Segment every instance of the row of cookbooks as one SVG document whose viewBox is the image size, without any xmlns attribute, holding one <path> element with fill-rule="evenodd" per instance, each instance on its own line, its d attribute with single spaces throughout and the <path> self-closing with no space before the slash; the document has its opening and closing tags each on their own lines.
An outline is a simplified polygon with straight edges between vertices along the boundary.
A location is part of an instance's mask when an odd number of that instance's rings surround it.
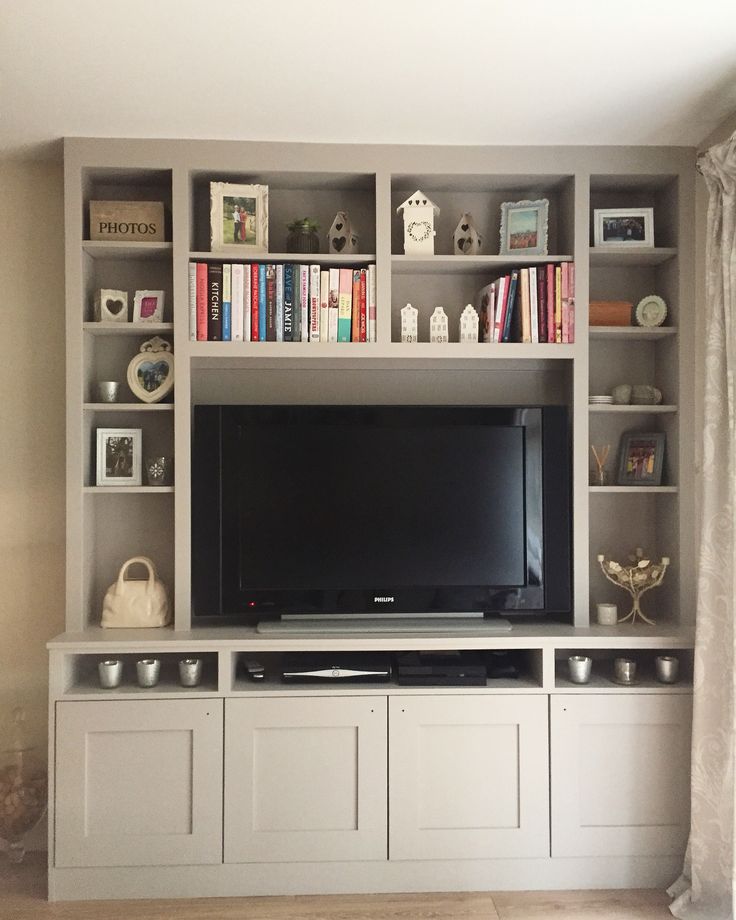
<svg viewBox="0 0 736 920">
<path fill-rule="evenodd" d="M 376 342 L 376 282 L 375 263 L 365 267 L 325 268 L 317 264 L 296 264 L 189 262 L 189 281 L 190 339 L 194 341 Z"/>
<path fill-rule="evenodd" d="M 481 338 L 483 342 L 575 343 L 575 266 L 573 261 L 526 267 L 514 270 L 478 291 L 477 306 L 480 317 Z"/>
</svg>

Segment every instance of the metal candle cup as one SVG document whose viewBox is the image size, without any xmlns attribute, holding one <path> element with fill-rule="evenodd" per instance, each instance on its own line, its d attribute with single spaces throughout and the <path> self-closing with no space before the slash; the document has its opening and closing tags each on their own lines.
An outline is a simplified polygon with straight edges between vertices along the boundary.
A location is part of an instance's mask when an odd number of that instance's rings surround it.
<svg viewBox="0 0 736 920">
<path fill-rule="evenodd" d="M 615 626 L 618 621 L 618 616 L 617 605 L 609 603 L 599 603 L 597 606 L 597 621 L 599 625 L 606 626 Z"/>
<path fill-rule="evenodd" d="M 108 403 L 115 403 L 118 401 L 120 384 L 115 381 L 102 381 L 97 384 L 97 395 L 99 402 Z"/>
<path fill-rule="evenodd" d="M 161 663 L 159 659 L 142 659 L 136 662 L 137 677 L 139 686 L 144 688 L 153 687 L 158 683 Z"/>
<path fill-rule="evenodd" d="M 202 675 L 202 660 L 197 658 L 187 658 L 179 661 L 179 673 L 181 685 L 185 687 L 195 687 L 200 684 Z"/>
<path fill-rule="evenodd" d="M 592 659 L 587 656 L 576 655 L 568 657 L 568 664 L 570 680 L 574 683 L 579 684 L 585 684 L 590 680 L 592 668 Z"/>
<path fill-rule="evenodd" d="M 672 684 L 676 682 L 678 678 L 679 666 L 679 659 L 673 656 L 658 656 L 655 660 L 656 674 L 657 680 L 663 683 Z"/>
<path fill-rule="evenodd" d="M 113 689 L 120 685 L 122 678 L 122 661 L 117 659 L 108 659 L 98 663 L 98 670 L 100 686 L 105 689 Z"/>
<path fill-rule="evenodd" d="M 616 681 L 623 684 L 630 684 L 634 682 L 636 677 L 636 670 L 637 666 L 635 661 L 625 658 L 616 658 L 614 661 L 614 673 Z"/>
</svg>

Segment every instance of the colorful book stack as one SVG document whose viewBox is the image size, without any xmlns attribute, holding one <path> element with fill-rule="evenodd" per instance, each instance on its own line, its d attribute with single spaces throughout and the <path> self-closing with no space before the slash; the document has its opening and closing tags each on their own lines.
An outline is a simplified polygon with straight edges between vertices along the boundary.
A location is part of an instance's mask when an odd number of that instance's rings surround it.
<svg viewBox="0 0 736 920">
<path fill-rule="evenodd" d="M 570 343 L 575 342 L 575 262 L 562 262 L 522 268 L 513 271 L 481 289 L 477 296 L 477 306 L 480 317 L 481 338 L 483 342 Z"/>
<path fill-rule="evenodd" d="M 190 339 L 194 341 L 235 341 L 376 342 L 376 280 L 375 263 L 365 267 L 325 268 L 317 264 L 295 264 L 189 262 L 189 281 Z"/>
</svg>

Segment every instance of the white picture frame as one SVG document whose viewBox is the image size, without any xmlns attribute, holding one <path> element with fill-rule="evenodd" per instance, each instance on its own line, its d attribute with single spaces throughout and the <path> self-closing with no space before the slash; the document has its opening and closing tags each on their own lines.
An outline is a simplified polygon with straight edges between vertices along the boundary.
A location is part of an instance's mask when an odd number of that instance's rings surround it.
<svg viewBox="0 0 736 920">
<path fill-rule="evenodd" d="M 163 290 L 136 290 L 134 296 L 132 321 L 135 323 L 162 323 L 164 320 L 164 302 L 165 294 Z"/>
<path fill-rule="evenodd" d="M 634 207 L 624 208 L 593 209 L 593 232 L 595 248 L 616 249 L 632 247 L 654 247 L 654 231 L 653 208 Z"/>
<path fill-rule="evenodd" d="M 246 257 L 251 253 L 268 253 L 268 187 L 264 185 L 210 182 L 211 206 L 210 212 L 211 224 L 211 251 L 218 252 L 236 253 Z"/>
<path fill-rule="evenodd" d="M 500 244 L 499 254 L 504 255 L 548 255 L 548 229 L 549 203 L 548 199 L 514 201 L 501 203 Z"/>
<path fill-rule="evenodd" d="M 142 486 L 142 429 L 98 428 L 96 432 L 96 486 Z"/>
</svg>

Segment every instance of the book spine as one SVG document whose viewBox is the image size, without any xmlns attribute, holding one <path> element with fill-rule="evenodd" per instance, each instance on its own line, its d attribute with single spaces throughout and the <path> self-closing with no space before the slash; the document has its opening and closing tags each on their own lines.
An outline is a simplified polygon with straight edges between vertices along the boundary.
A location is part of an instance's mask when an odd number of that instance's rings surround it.
<svg viewBox="0 0 736 920">
<path fill-rule="evenodd" d="M 356 342 L 360 341 L 360 269 L 352 269 L 352 281 L 351 306 L 352 310 L 351 317 L 351 341 Z"/>
<path fill-rule="evenodd" d="M 244 264 L 243 279 L 243 340 L 247 342 L 251 342 L 251 264 Z"/>
<path fill-rule="evenodd" d="M 547 332 L 547 341 L 551 343 L 555 343 L 555 306 L 554 283 L 554 273 L 555 267 L 553 263 L 546 266 L 547 272 Z"/>
<path fill-rule="evenodd" d="M 539 320 L 539 341 L 545 344 L 548 340 L 547 323 L 546 279 L 546 266 L 541 266 L 538 272 L 538 298 Z"/>
<path fill-rule="evenodd" d="M 539 343 L 539 318 L 538 307 L 537 284 L 537 267 L 529 267 L 529 290 L 530 308 L 531 330 L 531 343 Z"/>
<path fill-rule="evenodd" d="M 284 265 L 279 263 L 276 267 L 276 341 L 281 343 L 284 339 Z"/>
<path fill-rule="evenodd" d="M 243 341 L 243 305 L 244 283 L 244 265 L 241 263 L 233 263 L 232 268 L 232 290 L 231 309 L 232 319 L 231 336 L 233 341 Z"/>
<path fill-rule="evenodd" d="M 296 342 L 301 341 L 301 304 L 300 281 L 300 270 L 298 264 L 292 262 L 293 278 L 292 315 L 292 341 Z"/>
<path fill-rule="evenodd" d="M 329 342 L 329 270 L 320 270 L 320 341 Z"/>
<path fill-rule="evenodd" d="M 231 264 L 227 263 L 222 265 L 222 341 L 231 341 L 231 282 L 232 268 Z"/>
<path fill-rule="evenodd" d="M 294 265 L 288 262 L 284 267 L 283 317 L 283 341 L 288 342 L 293 341 L 293 328 L 294 284 Z"/>
<path fill-rule="evenodd" d="M 359 342 L 368 342 L 367 333 L 367 270 L 364 268 L 360 270 L 360 335 Z"/>
<path fill-rule="evenodd" d="M 208 337 L 208 267 L 207 263 L 201 262 L 196 263 L 197 273 L 197 317 L 196 336 L 198 341 L 207 341 Z"/>
<path fill-rule="evenodd" d="M 376 266 L 374 262 L 368 265 L 368 342 L 376 343 L 377 330 L 376 319 Z"/>
<path fill-rule="evenodd" d="M 504 329 L 502 341 L 507 343 L 513 341 L 512 337 L 515 333 L 515 327 L 518 326 L 518 307 L 516 303 L 517 298 L 518 276 L 518 271 L 514 270 L 511 274 L 510 278 L 508 298 L 504 323 Z M 513 316 L 516 312 L 516 317 Z"/>
<path fill-rule="evenodd" d="M 266 279 L 266 264 L 261 262 L 258 266 L 258 319 L 259 341 L 267 341 L 267 302 Z"/>
<path fill-rule="evenodd" d="M 310 325 L 309 314 L 309 265 L 305 264 L 300 264 L 299 268 L 300 280 L 300 320 L 301 342 L 309 342 Z"/>
<path fill-rule="evenodd" d="M 555 343 L 562 343 L 562 314 L 561 291 L 561 269 L 560 265 L 555 265 Z"/>
<path fill-rule="evenodd" d="M 340 285 L 340 278 L 339 269 L 335 268 L 329 269 L 329 322 L 328 341 L 333 342 L 338 342 L 339 293 Z"/>
<path fill-rule="evenodd" d="M 196 341 L 197 335 L 197 263 L 188 262 L 188 271 L 189 317 L 189 337 L 191 341 Z"/>
<path fill-rule="evenodd" d="M 568 313 L 569 309 L 568 296 L 568 263 L 562 263 L 561 267 L 561 309 L 562 341 L 563 344 L 568 342 Z"/>
<path fill-rule="evenodd" d="M 268 264 L 266 267 L 266 340 L 276 342 L 276 268 L 275 264 Z"/>
<path fill-rule="evenodd" d="M 529 270 L 526 268 L 521 268 L 519 276 L 520 304 L 521 310 L 521 339 L 522 343 L 531 343 L 531 338 L 530 294 L 529 287 Z"/>
<path fill-rule="evenodd" d="M 509 276 L 501 276 L 497 282 L 497 286 L 496 307 L 494 321 L 493 337 L 492 341 L 498 343 L 503 341 L 503 332 L 505 325 L 505 318 L 508 300 L 508 294 Z"/>
<path fill-rule="evenodd" d="M 347 342 L 351 340 L 352 295 L 352 272 L 350 268 L 339 269 L 339 297 L 338 320 L 338 342 Z"/>
<path fill-rule="evenodd" d="M 321 314 L 320 299 L 320 265 L 309 265 L 309 296 L 310 318 L 310 333 L 309 338 L 311 342 L 320 342 L 320 318 Z"/>
<path fill-rule="evenodd" d="M 575 341 L 575 262 L 569 262 L 568 292 L 569 304 L 568 317 L 568 340 L 572 345 Z"/>
<path fill-rule="evenodd" d="M 260 298 L 259 287 L 259 266 L 256 262 L 251 265 L 251 341 L 259 341 L 260 337 L 259 332 L 260 328 L 259 319 L 259 302 Z"/>
<path fill-rule="evenodd" d="M 222 264 L 208 264 L 208 341 L 220 341 L 222 336 Z"/>
</svg>

